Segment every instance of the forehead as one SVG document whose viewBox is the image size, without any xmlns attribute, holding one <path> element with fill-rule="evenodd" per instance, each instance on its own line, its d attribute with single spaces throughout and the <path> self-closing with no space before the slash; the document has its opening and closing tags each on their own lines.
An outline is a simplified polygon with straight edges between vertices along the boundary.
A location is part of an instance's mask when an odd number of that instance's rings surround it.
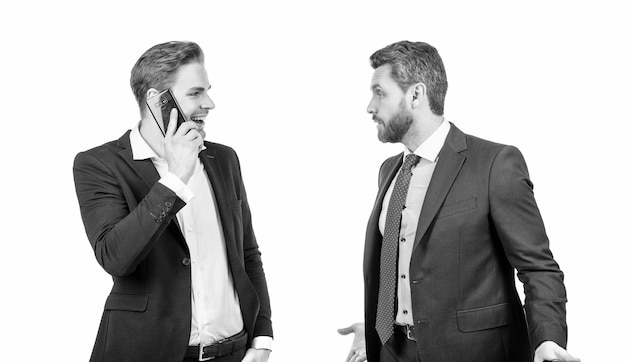
<svg viewBox="0 0 626 362">
<path fill-rule="evenodd" d="M 391 76 L 392 66 L 389 64 L 384 64 L 375 69 L 372 77 L 371 84 L 371 88 L 373 89 L 378 87 L 386 89 L 396 88 L 400 88 Z"/>
<path fill-rule="evenodd" d="M 199 63 L 191 63 L 182 66 L 178 69 L 173 79 L 172 88 L 191 88 L 196 87 L 209 88 L 210 84 L 208 78 L 207 72 L 203 64 Z"/>
</svg>

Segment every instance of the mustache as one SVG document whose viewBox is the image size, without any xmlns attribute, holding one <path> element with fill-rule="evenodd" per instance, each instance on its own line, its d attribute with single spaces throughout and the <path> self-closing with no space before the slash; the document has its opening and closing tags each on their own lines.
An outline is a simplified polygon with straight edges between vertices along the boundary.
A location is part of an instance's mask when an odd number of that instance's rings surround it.
<svg viewBox="0 0 626 362">
<path fill-rule="evenodd" d="M 372 115 L 372 120 L 374 120 L 374 121 L 382 123 L 383 122 L 382 119 L 381 119 L 375 115 Z"/>
</svg>

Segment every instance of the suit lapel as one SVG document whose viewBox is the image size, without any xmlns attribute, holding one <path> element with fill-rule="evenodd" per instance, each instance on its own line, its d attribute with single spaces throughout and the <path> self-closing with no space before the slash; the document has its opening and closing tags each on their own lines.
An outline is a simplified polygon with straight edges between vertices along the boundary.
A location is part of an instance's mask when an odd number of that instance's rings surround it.
<svg viewBox="0 0 626 362">
<path fill-rule="evenodd" d="M 202 163 L 209 178 L 214 195 L 216 201 L 225 238 L 228 248 L 234 247 L 234 245 L 230 245 L 235 239 L 233 220 L 231 214 L 231 207 L 229 202 L 228 195 L 235 194 L 232 192 L 228 192 L 227 185 L 224 181 L 224 170 L 221 169 L 221 163 L 219 158 L 215 151 L 215 149 L 210 147 L 210 144 L 204 144 L 208 147 L 200 152 L 199 156 Z"/>
<path fill-rule="evenodd" d="M 398 171 L 402 163 L 403 157 L 403 152 L 390 160 L 388 165 L 384 165 L 380 175 L 379 184 L 379 188 L 374 205 L 368 224 L 366 235 L 366 240 L 364 256 L 364 271 L 366 274 L 375 269 L 368 267 L 371 265 L 378 265 L 379 261 L 382 236 L 379 230 L 379 220 L 382 208 L 382 204 L 385 196 L 394 177 Z"/>
<path fill-rule="evenodd" d="M 414 251 L 426 232 L 443 203 L 465 160 L 465 157 L 459 153 L 467 148 L 465 136 L 462 132 L 451 123 L 451 127 L 448 135 L 440 153 L 439 158 L 427 190 L 418 223 L 413 251 Z"/>
<path fill-rule="evenodd" d="M 382 207 L 382 203 L 391 183 L 402 164 L 404 154 L 402 153 L 394 157 L 394 158 L 391 162 L 391 166 L 389 171 L 383 170 L 382 180 L 381 181 L 381 186 L 379 189 L 375 203 L 378 212 L 376 218 L 379 218 Z"/>
<path fill-rule="evenodd" d="M 217 154 L 210 144 L 205 143 L 206 149 L 200 152 L 200 157 L 211 184 L 217 205 L 224 234 L 226 250 L 235 288 L 240 299 L 240 306 L 246 329 L 248 329 L 249 339 L 251 339 L 253 332 L 250 328 L 254 327 L 255 320 L 259 307 L 255 302 L 256 292 L 247 275 L 243 262 L 242 250 L 238 248 L 236 239 L 235 228 L 232 215 L 231 204 L 228 195 L 235 195 L 234 190 L 227 189 L 232 183 L 226 182 L 224 176 L 229 174 L 228 166 Z"/>
</svg>

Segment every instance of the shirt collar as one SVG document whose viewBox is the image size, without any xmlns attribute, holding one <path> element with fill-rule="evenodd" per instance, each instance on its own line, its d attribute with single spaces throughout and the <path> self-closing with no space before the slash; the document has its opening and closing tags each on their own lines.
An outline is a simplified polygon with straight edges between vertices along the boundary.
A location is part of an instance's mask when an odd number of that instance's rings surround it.
<svg viewBox="0 0 626 362">
<path fill-rule="evenodd" d="M 413 153 L 419 156 L 423 159 L 433 162 L 437 160 L 439 152 L 440 152 L 444 144 L 450 129 L 450 124 L 445 118 L 441 125 L 436 129 L 434 133 L 429 136 Z M 407 148 L 405 148 L 404 153 L 405 157 L 412 152 Z"/>
<path fill-rule="evenodd" d="M 155 151 L 151 148 L 140 133 L 139 128 L 139 123 L 131 130 L 130 137 L 130 142 L 134 161 L 135 160 L 155 159 L 159 158 Z"/>
<path fill-rule="evenodd" d="M 130 140 L 131 148 L 134 160 L 157 159 L 161 159 L 151 147 L 150 147 L 141 134 L 139 130 L 139 123 L 131 131 L 130 136 Z M 203 144 L 200 149 L 200 151 L 205 150 L 206 146 Z"/>
</svg>

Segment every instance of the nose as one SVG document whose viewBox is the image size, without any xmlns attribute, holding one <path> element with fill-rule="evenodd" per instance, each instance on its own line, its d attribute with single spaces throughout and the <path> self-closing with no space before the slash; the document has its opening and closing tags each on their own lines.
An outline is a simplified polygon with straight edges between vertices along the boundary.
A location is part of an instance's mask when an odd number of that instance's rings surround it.
<svg viewBox="0 0 626 362">
<path fill-rule="evenodd" d="M 376 112 L 376 110 L 373 104 L 374 103 L 374 99 L 371 99 L 366 109 L 367 113 L 371 114 L 375 114 Z"/>
<path fill-rule="evenodd" d="M 211 110 L 215 108 L 215 105 L 211 98 L 207 95 L 205 93 L 205 96 L 201 104 L 201 108 Z"/>
</svg>

